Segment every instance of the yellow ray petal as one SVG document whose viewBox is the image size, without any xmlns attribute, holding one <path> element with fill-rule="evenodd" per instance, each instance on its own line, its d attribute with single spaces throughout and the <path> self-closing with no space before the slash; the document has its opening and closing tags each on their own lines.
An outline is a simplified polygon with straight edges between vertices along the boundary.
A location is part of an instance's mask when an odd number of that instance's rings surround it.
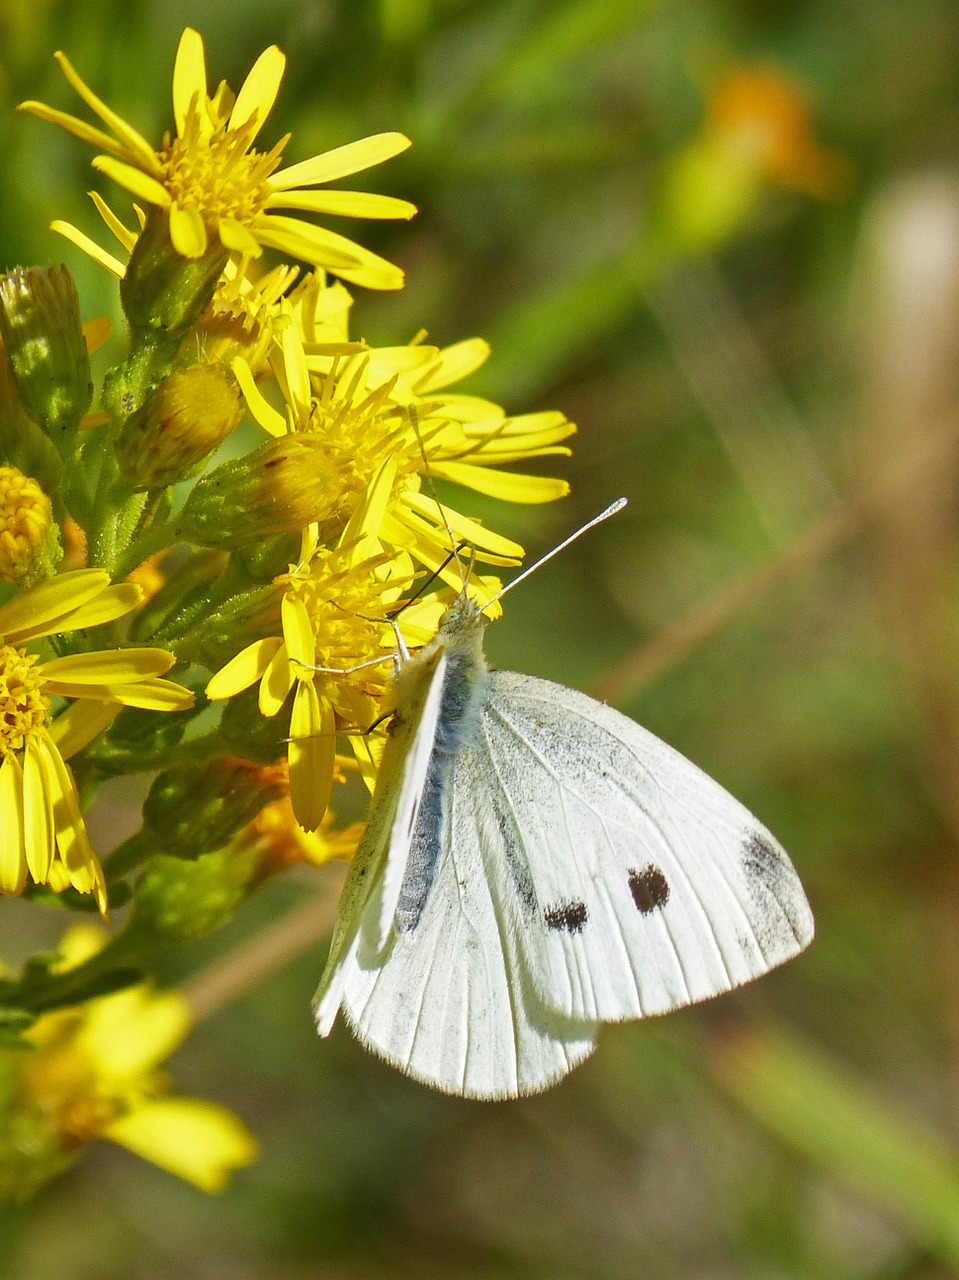
<svg viewBox="0 0 959 1280">
<path fill-rule="evenodd" d="M 59 51 L 54 55 L 68 81 L 83 100 L 117 137 L 129 155 L 137 160 L 148 172 L 159 173 L 161 168 L 159 160 L 154 150 L 143 136 L 103 102 L 85 83 L 76 72 L 65 55 Z"/>
<path fill-rule="evenodd" d="M 297 821 L 306 831 L 315 831 L 320 824 L 328 806 L 332 790 L 335 759 L 336 734 L 333 707 L 327 698 L 319 697 L 312 681 L 301 681 L 298 685 L 292 712 L 288 753 L 291 800 Z"/>
<path fill-rule="evenodd" d="M 69 704 L 66 708 L 51 724 L 49 730 L 51 738 L 63 758 L 67 760 L 90 743 L 113 722 L 122 709 L 121 705 L 84 701 L 76 701 Z"/>
<path fill-rule="evenodd" d="M 484 494 L 511 502 L 531 504 L 547 503 L 565 496 L 569 493 L 569 483 L 562 479 L 507 472 L 491 468 L 456 462 L 440 461 L 431 462 L 431 471 L 435 476 L 451 480 Z"/>
<path fill-rule="evenodd" d="M 23 764 L 23 834 L 27 864 L 31 877 L 38 883 L 45 883 L 50 870 L 54 849 L 54 829 L 50 802 L 45 789 L 41 754 L 38 747 L 36 735 L 32 734 L 25 741 Z"/>
<path fill-rule="evenodd" d="M 100 864 L 87 835 L 74 779 L 53 743 L 48 738 L 40 743 L 43 760 L 44 777 L 48 794 L 51 798 L 57 847 L 70 884 L 79 892 L 94 894 L 102 914 L 106 915 L 106 885 Z"/>
<path fill-rule="evenodd" d="M 217 223 L 218 236 L 221 244 L 233 252 L 252 258 L 257 258 L 261 256 L 262 252 L 261 246 L 250 230 L 236 219 L 223 217 L 219 219 Z"/>
<path fill-rule="evenodd" d="M 286 58 L 275 44 L 264 50 L 251 69 L 239 91 L 229 118 L 228 126 L 229 130 L 238 130 L 248 123 L 252 125 L 249 135 L 250 143 L 254 139 L 268 116 L 274 104 L 286 66 Z"/>
<path fill-rule="evenodd" d="M 250 1164 L 256 1158 L 258 1147 L 256 1140 L 234 1115 L 224 1108 L 202 1100 L 177 1097 L 164 1097 L 143 1102 L 101 1130 L 102 1135 L 207 1192 L 216 1192 L 222 1189 L 233 1170 Z"/>
<path fill-rule="evenodd" d="M 271 436 L 279 437 L 287 434 L 288 427 L 286 418 L 269 403 L 259 390 L 247 362 L 239 356 L 231 362 L 231 369 L 236 379 L 251 415 Z"/>
<path fill-rule="evenodd" d="M 4 834 L 0 842 L 0 893 L 11 895 L 21 894 L 27 879 L 27 866 L 24 841 L 23 778 L 21 766 L 15 756 L 9 754 L 0 764 L 0 820 Z"/>
<path fill-rule="evenodd" d="M 282 191 L 322 184 L 370 168 L 406 150 L 411 144 L 408 138 L 397 132 L 386 132 L 355 141 L 279 171 L 269 178 L 268 185 L 273 191 Z"/>
<path fill-rule="evenodd" d="M 128 649 L 100 651 L 71 655 L 53 659 L 43 664 L 43 677 L 52 684 L 61 681 L 73 684 L 98 684 L 109 685 L 114 682 L 124 684 L 149 676 L 163 675 L 173 664 L 176 658 L 168 651 L 156 648 Z"/>
<path fill-rule="evenodd" d="M 312 624 L 305 604 L 299 596 L 286 593 L 282 599 L 281 610 L 283 636 L 290 662 L 308 668 L 315 664 L 315 638 Z"/>
<path fill-rule="evenodd" d="M 379 194 L 340 190 L 311 191 L 307 190 L 291 190 L 272 195 L 267 199 L 265 207 L 302 210 L 320 214 L 373 219 L 411 219 L 417 212 L 417 207 L 410 202 L 397 198 Z"/>
<path fill-rule="evenodd" d="M 206 697 L 215 700 L 230 697 L 249 687 L 262 677 L 282 643 L 280 637 L 269 637 L 249 645 L 232 659 L 211 678 L 206 687 Z"/>
<path fill-rule="evenodd" d="M 301 220 L 280 215 L 264 215 L 257 216 L 253 224 L 256 236 L 263 246 L 275 248 L 320 267 L 325 267 L 338 273 L 345 269 L 358 267 L 360 259 L 360 248 L 352 242 L 324 228 L 316 227 Z"/>
<path fill-rule="evenodd" d="M 404 495 L 404 503 L 419 515 L 430 521 L 443 523 L 444 518 L 457 538 L 502 557 L 508 557 L 518 563 L 525 554 L 523 547 L 511 540 L 490 530 L 446 506 L 439 507 L 435 500 L 422 493 L 407 491 Z"/>
<path fill-rule="evenodd" d="M 91 191 L 89 194 L 101 217 L 109 229 L 128 253 L 132 252 L 138 237 L 136 233 L 128 229 L 113 212 L 97 192 Z"/>
<path fill-rule="evenodd" d="M 10 643 L 18 643 L 25 638 L 34 638 L 55 630 L 62 629 L 55 624 L 110 585 L 110 575 L 103 569 L 83 569 L 57 575 L 36 587 L 18 592 L 11 600 L 0 606 L 0 635 L 6 636 Z"/>
<path fill-rule="evenodd" d="M 170 204 L 171 198 L 165 187 L 155 178 L 135 167 L 109 155 L 98 155 L 92 162 L 92 167 L 135 195 L 154 205 L 165 207 Z"/>
<path fill-rule="evenodd" d="M 172 92 L 174 116 L 178 136 L 183 136 L 190 107 L 195 98 L 202 105 L 207 93 L 207 78 L 203 40 L 199 33 L 188 26 L 182 34 L 177 51 L 173 75 Z"/>
<path fill-rule="evenodd" d="M 170 238 L 177 252 L 184 257 L 191 259 L 200 258 L 205 253 L 208 243 L 207 229 L 202 217 L 197 209 L 193 207 L 183 208 L 174 202 L 170 207 Z"/>
<path fill-rule="evenodd" d="M 258 694 L 258 706 L 262 715 L 269 717 L 276 715 L 282 707 L 295 681 L 295 676 L 288 659 L 285 644 L 280 646 L 268 666 L 260 683 Z"/>
<path fill-rule="evenodd" d="M 491 349 L 488 342 L 483 339 L 474 337 L 460 342 L 441 350 L 435 364 L 421 380 L 417 381 L 417 390 L 422 393 L 447 386 L 466 377 L 477 369 L 488 359 Z"/>
<path fill-rule="evenodd" d="M 74 611 L 69 620 L 71 630 L 84 629 L 104 624 L 124 616 L 138 606 L 143 597 L 142 587 L 134 583 L 124 582 L 109 586 L 96 597 Z"/>
<path fill-rule="evenodd" d="M 18 104 L 17 110 L 31 114 L 45 122 L 52 123 L 99 150 L 123 158 L 129 158 L 128 150 L 103 131 L 67 113 L 52 108 L 41 102 L 30 100 Z"/>
<path fill-rule="evenodd" d="M 61 220 L 55 220 L 49 224 L 51 230 L 67 239 L 118 279 L 122 279 L 125 274 L 126 265 L 102 248 L 89 237 L 70 224 Z"/>
</svg>

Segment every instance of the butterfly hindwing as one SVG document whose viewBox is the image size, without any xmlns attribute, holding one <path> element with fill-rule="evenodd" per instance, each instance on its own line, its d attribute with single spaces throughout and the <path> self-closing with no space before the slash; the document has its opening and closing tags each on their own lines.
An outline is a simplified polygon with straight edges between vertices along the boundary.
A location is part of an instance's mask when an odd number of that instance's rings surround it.
<svg viewBox="0 0 959 1280">
<path fill-rule="evenodd" d="M 622 714 L 577 692 L 533 677 L 494 671 L 484 709 L 482 750 L 494 808 L 525 881 L 514 889 L 524 903 L 524 945 L 531 973 L 544 1000 L 563 1015 L 604 1021 L 655 1014 L 720 993 L 760 975 L 803 949 L 813 935 L 812 917 L 798 878 L 782 848 L 737 800 L 685 758 Z"/>
</svg>

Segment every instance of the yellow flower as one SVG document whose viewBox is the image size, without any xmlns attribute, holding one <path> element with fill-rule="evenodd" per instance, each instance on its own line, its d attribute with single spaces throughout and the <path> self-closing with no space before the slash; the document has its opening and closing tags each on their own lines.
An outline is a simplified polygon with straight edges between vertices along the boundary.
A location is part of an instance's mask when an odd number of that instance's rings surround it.
<svg viewBox="0 0 959 1280">
<path fill-rule="evenodd" d="M 477 559 L 493 565 L 516 565 L 524 548 L 421 492 L 424 475 L 449 480 L 488 495 L 515 502 L 543 503 L 566 495 L 569 485 L 563 480 L 499 470 L 500 464 L 535 457 L 570 453 L 561 442 L 576 430 L 560 412 L 547 412 L 509 418 L 499 406 L 476 397 L 446 393 L 446 388 L 475 370 L 489 355 L 488 345 L 476 338 L 443 350 L 414 343 L 404 347 L 341 351 L 346 335 L 346 310 L 339 285 L 329 290 L 315 284 L 307 305 L 295 294 L 289 305 L 293 322 L 282 328 L 275 369 L 287 406 L 283 415 L 265 399 L 241 359 L 232 365 L 253 418 L 273 436 L 307 433 L 318 442 L 325 482 L 314 489 L 320 542 L 337 537 L 388 459 L 392 470 L 378 535 L 384 545 L 409 555 L 457 589 L 462 583 L 457 567 L 449 564 L 450 534 L 475 550 Z M 333 294 L 332 305 L 320 320 L 316 316 L 327 294 Z"/>
<path fill-rule="evenodd" d="M 159 678 L 175 662 L 172 654 L 158 648 L 135 648 L 73 654 L 45 659 L 25 647 L 45 638 L 100 625 L 123 617 L 141 603 L 141 589 L 132 583 L 112 585 L 105 570 L 84 569 L 61 574 L 36 587 L 21 590 L 0 607 L 0 828 L 0 893 L 19 895 L 30 880 L 59 892 L 70 886 L 82 893 L 93 893 L 102 912 L 106 911 L 106 889 L 101 866 L 87 835 L 75 782 L 65 760 L 91 742 L 125 705 L 167 712 L 192 706 L 193 695 L 178 684 Z M 55 719 L 51 699 L 75 699 Z"/>
<path fill-rule="evenodd" d="M 319 866 L 332 859 L 351 860 L 364 828 L 364 823 L 355 823 L 343 829 L 334 829 L 335 818 L 332 810 L 328 808 L 317 831 L 307 831 L 297 822 L 289 795 L 265 806 L 240 837 L 241 844 L 254 845 L 260 850 L 265 874 L 274 874 L 296 864 L 303 863 Z"/>
<path fill-rule="evenodd" d="M 300 563 L 277 582 L 283 590 L 281 606 L 282 635 L 269 635 L 248 645 L 212 677 L 205 693 L 213 700 L 231 697 L 258 682 L 258 703 L 261 715 L 277 716 L 293 691 L 288 750 L 290 793 L 297 820 L 306 831 L 316 831 L 327 810 L 336 768 L 336 736 L 346 733 L 366 782 L 371 781 L 380 748 L 367 731 L 381 717 L 382 703 L 397 642 L 390 615 L 413 580 L 415 567 L 409 554 L 384 547 L 378 536 L 393 469 L 388 461 L 363 496 L 335 549 L 315 545 L 315 527 L 305 532 Z M 400 616 L 405 643 L 411 648 L 425 643 L 433 634 L 449 599 L 449 592 L 431 592 L 405 607 Z M 500 586 L 495 579 L 474 577 L 470 590 L 488 600 Z"/>
<path fill-rule="evenodd" d="M 15 584 L 28 584 L 44 577 L 51 571 L 59 557 L 60 548 L 50 500 L 37 481 L 13 466 L 0 466 L 0 581 Z"/>
<path fill-rule="evenodd" d="M 315 190 L 325 184 L 375 166 L 409 147 L 409 140 L 396 132 L 370 136 L 283 169 L 278 169 L 288 136 L 264 153 L 252 146 L 272 109 L 285 68 L 285 57 L 275 45 L 263 51 L 236 96 L 222 83 L 212 97 L 208 94 L 203 41 L 197 32 L 187 27 L 181 38 L 173 74 L 173 105 L 176 135 L 166 134 L 158 150 L 92 92 L 62 53 L 56 55 L 67 80 L 110 132 L 36 101 L 23 102 L 20 108 L 63 128 L 101 150 L 93 166 L 145 202 L 167 213 L 171 243 L 184 258 L 201 258 L 212 242 L 233 253 L 256 257 L 267 247 L 324 268 L 365 287 L 387 289 L 402 288 L 403 271 L 345 237 L 278 210 L 368 218 L 410 218 L 416 210 L 410 203 L 387 196 L 346 190 Z"/>
<path fill-rule="evenodd" d="M 20 1132 L 31 1132 L 31 1153 L 53 1175 L 95 1138 L 111 1139 L 206 1191 L 220 1190 L 233 1170 L 253 1162 L 258 1147 L 254 1138 L 231 1112 L 204 1100 L 168 1095 L 169 1080 L 159 1066 L 184 1039 L 191 1022 L 190 1008 L 179 992 L 156 992 L 144 984 L 65 1010 L 42 1015 L 28 1034 L 36 1049 L 31 1054 L 15 1051 L 20 1074 L 10 1112 Z M 98 951 L 106 937 L 96 926 L 80 925 L 69 930 L 59 947 L 70 968 Z M 0 1186 L 14 1181 L 0 1154 Z M 10 1149 L 0 1134 L 0 1153 Z"/>
</svg>

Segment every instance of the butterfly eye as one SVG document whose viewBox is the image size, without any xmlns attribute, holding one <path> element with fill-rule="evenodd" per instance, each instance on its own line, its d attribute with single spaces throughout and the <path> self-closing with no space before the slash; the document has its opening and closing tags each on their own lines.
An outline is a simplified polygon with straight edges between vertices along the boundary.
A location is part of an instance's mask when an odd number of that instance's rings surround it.
<svg viewBox="0 0 959 1280">
<path fill-rule="evenodd" d="M 628 885 L 635 905 L 641 914 L 646 915 L 666 904 L 670 894 L 670 888 L 665 876 L 661 870 L 650 863 L 642 871 L 630 870 L 628 874 Z"/>
<path fill-rule="evenodd" d="M 586 905 L 581 901 L 571 901 L 544 910 L 545 923 L 550 930 L 564 930 L 572 934 L 581 932 L 587 922 L 588 916 Z"/>
</svg>

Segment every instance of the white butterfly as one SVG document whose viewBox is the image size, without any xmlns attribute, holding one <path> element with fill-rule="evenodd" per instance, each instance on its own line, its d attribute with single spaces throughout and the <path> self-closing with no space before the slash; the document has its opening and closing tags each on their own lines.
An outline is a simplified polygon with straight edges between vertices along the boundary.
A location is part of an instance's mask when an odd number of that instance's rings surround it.
<svg viewBox="0 0 959 1280">
<path fill-rule="evenodd" d="M 326 1036 L 341 1008 L 361 1042 L 413 1077 L 447 1092 L 475 1098 L 504 1098 L 536 1092 L 560 1078 L 594 1049 L 599 1024 L 662 1013 L 734 988 L 799 953 L 813 937 L 813 918 L 802 887 L 785 851 L 737 800 L 677 752 L 615 710 L 578 692 L 532 676 L 488 670 L 482 650 L 483 615 L 465 594 L 446 612 L 435 639 L 400 666 L 395 678 L 396 711 L 373 797 L 369 822 L 348 875 L 326 969 L 314 1000 L 318 1031 Z"/>
</svg>

